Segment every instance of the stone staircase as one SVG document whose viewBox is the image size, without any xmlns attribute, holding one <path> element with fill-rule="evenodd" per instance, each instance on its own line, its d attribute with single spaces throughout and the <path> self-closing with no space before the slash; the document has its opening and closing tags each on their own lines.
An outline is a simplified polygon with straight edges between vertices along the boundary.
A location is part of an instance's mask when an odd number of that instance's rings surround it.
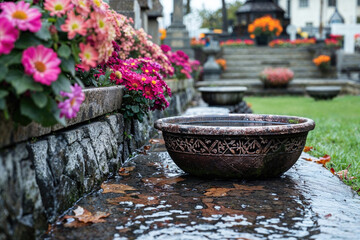
<svg viewBox="0 0 360 240">
<path fill-rule="evenodd" d="M 293 48 L 293 49 L 261 47 L 255 47 L 246 49 L 236 48 L 224 48 L 223 57 L 227 62 L 227 69 L 222 75 L 222 79 L 227 80 L 258 79 L 261 71 L 268 67 L 287 67 L 294 71 L 295 79 L 316 79 L 323 78 L 323 76 L 312 62 L 313 55 L 304 48 Z"/>
</svg>

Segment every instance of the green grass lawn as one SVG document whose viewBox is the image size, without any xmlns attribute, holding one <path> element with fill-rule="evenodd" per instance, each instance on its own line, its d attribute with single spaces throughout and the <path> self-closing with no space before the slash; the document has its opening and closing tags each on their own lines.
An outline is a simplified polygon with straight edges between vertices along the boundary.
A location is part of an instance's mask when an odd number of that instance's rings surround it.
<svg viewBox="0 0 360 240">
<path fill-rule="evenodd" d="M 310 154 L 318 157 L 327 154 L 331 156 L 331 162 L 327 164 L 327 169 L 333 167 L 336 171 L 345 170 L 350 163 L 349 175 L 358 178 L 350 182 L 351 181 L 345 181 L 357 191 L 360 187 L 360 96 L 343 96 L 330 101 L 316 101 L 311 98 L 303 97 L 247 97 L 245 100 L 252 105 L 253 113 L 262 114 L 274 114 L 300 116 L 310 118 L 314 120 L 316 124 L 315 129 L 309 133 L 306 146 L 312 146 L 317 150 Z"/>
</svg>

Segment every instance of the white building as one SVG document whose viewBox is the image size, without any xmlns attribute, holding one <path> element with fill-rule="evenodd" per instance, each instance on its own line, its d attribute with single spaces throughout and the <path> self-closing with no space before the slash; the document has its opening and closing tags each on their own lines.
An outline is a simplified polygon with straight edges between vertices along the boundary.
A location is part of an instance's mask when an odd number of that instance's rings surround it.
<svg viewBox="0 0 360 240">
<path fill-rule="evenodd" d="M 273 0 L 281 7 L 286 11 L 286 15 L 290 17 L 291 24 L 310 32 L 317 33 L 320 23 L 320 15 L 321 1 L 323 1 L 322 13 L 323 15 L 322 19 L 322 23 L 325 28 L 329 27 L 329 21 L 331 17 L 334 14 L 336 6 L 341 15 L 344 19 L 345 24 L 355 24 L 360 18 L 360 0 Z"/>
</svg>

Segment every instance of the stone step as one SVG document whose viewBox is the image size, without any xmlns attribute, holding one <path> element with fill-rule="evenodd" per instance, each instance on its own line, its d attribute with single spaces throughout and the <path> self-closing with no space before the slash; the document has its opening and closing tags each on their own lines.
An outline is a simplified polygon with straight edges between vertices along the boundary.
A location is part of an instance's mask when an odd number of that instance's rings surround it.
<svg viewBox="0 0 360 240">
<path fill-rule="evenodd" d="M 257 54 L 261 53 L 280 54 L 284 54 L 303 53 L 308 53 L 308 50 L 305 48 L 290 48 L 292 49 L 286 48 L 271 48 L 267 47 L 261 48 L 254 47 L 250 48 L 228 48 L 224 47 L 223 50 L 224 54 Z"/>
<path fill-rule="evenodd" d="M 239 79 L 254 78 L 258 78 L 260 74 L 260 72 L 254 72 L 236 73 L 228 73 L 226 72 L 221 75 L 221 78 L 226 79 L 232 79 L 236 78 Z M 320 72 L 296 72 L 295 75 L 296 78 L 321 78 L 323 77 Z"/>
<path fill-rule="evenodd" d="M 265 65 L 245 66 L 239 65 L 237 66 L 228 66 L 225 72 L 224 73 L 243 72 L 260 72 L 266 68 L 269 67 L 275 67 L 271 65 Z M 285 66 L 274 66 L 277 67 L 285 67 L 289 68 L 294 72 L 301 72 L 308 71 L 315 72 L 319 71 L 317 67 L 313 65 L 303 65 L 293 66 L 289 66 L 283 65 Z"/>
<path fill-rule="evenodd" d="M 251 61 L 243 60 L 239 61 L 231 60 L 232 61 L 227 61 L 227 66 L 230 67 L 249 66 L 274 66 L 285 67 L 304 66 L 315 66 L 312 61 L 306 60 L 290 61 L 282 60 L 284 61 L 273 60 L 275 61 L 259 60 L 255 60 Z"/>
<path fill-rule="evenodd" d="M 236 61 L 240 61 L 244 60 L 249 61 L 257 60 L 270 61 L 278 61 L 282 60 L 291 61 L 306 60 L 310 61 L 312 60 L 311 56 L 307 56 L 301 55 L 303 56 L 297 55 L 269 55 L 266 54 L 262 55 L 224 55 L 224 57 L 223 58 L 228 61 L 234 60 Z"/>
</svg>

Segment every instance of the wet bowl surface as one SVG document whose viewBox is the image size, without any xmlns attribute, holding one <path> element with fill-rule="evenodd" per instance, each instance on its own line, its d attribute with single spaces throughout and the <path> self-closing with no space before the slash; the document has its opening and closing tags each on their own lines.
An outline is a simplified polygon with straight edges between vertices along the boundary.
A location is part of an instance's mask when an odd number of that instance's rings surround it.
<svg viewBox="0 0 360 240">
<path fill-rule="evenodd" d="M 314 129 L 315 123 L 311 119 L 289 116 L 246 114 L 230 114 L 228 115 L 208 115 L 164 118 L 155 122 L 155 127 L 163 132 L 166 148 L 174 162 L 184 171 L 193 175 L 205 177 L 237 178 L 248 179 L 260 179 L 276 177 L 281 175 L 293 166 L 298 159 L 305 145 L 308 132 Z"/>
</svg>

